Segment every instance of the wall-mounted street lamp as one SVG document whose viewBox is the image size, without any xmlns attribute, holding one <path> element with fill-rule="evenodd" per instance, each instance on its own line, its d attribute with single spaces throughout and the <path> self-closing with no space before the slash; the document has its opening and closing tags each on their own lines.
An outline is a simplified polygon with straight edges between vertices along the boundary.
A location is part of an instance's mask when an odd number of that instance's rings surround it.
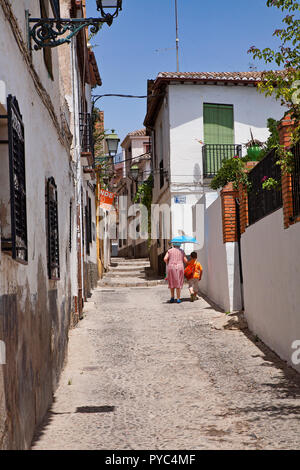
<svg viewBox="0 0 300 470">
<path fill-rule="evenodd" d="M 134 179 L 132 180 L 137 181 L 139 176 L 139 168 L 137 164 L 133 164 L 135 165 L 132 165 L 130 169 L 130 173 L 131 179 Z"/>
<path fill-rule="evenodd" d="M 47 47 L 56 47 L 65 43 L 70 43 L 71 38 L 79 33 L 85 27 L 91 26 L 91 32 L 95 34 L 99 31 L 101 24 L 106 23 L 111 26 L 114 18 L 117 17 L 122 8 L 122 0 L 96 0 L 97 10 L 100 11 L 102 16 L 99 18 L 60 18 L 59 9 L 60 8 L 54 9 L 55 14 L 55 18 L 31 18 L 29 11 L 26 9 L 26 16 L 28 40 L 28 44 L 29 50 L 32 50 L 32 40 L 35 44 L 33 49 L 37 50 Z M 62 38 L 62 36 L 68 32 L 70 33 L 68 35 Z"/>
<path fill-rule="evenodd" d="M 117 153 L 118 149 L 118 145 L 120 141 L 119 137 L 118 136 L 115 132 L 116 131 L 112 130 L 112 133 L 105 136 L 105 140 L 107 145 L 108 152 L 110 157 L 114 157 Z"/>
</svg>

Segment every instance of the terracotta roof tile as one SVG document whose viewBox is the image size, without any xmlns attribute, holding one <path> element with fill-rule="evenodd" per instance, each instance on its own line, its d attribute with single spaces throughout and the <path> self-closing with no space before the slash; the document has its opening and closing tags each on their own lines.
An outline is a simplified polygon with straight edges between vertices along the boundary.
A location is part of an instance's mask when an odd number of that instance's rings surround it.
<svg viewBox="0 0 300 470">
<path fill-rule="evenodd" d="M 260 81 L 262 78 L 264 72 L 252 71 L 247 72 L 163 72 L 159 73 L 156 80 L 163 78 L 167 79 L 186 80 L 209 80 L 242 81 Z M 283 71 L 278 71 L 279 74 L 283 74 Z"/>
<path fill-rule="evenodd" d="M 146 130 L 144 127 L 143 129 L 137 130 L 129 133 L 128 135 L 131 136 L 146 136 Z"/>
</svg>

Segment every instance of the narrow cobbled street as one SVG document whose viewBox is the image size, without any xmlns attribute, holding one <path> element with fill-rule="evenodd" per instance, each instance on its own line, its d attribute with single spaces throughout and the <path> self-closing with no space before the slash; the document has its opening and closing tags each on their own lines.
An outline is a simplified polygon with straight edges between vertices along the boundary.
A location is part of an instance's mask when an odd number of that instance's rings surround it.
<svg viewBox="0 0 300 470">
<path fill-rule="evenodd" d="M 203 299 L 190 303 L 185 285 L 182 304 L 169 304 L 167 286 L 158 285 L 151 287 L 98 287 L 85 307 L 85 317 L 70 334 L 68 363 L 64 370 L 54 403 L 33 444 L 33 449 L 279 449 L 299 448 L 300 377 L 259 341 L 250 335 L 242 318 L 227 315 L 215 309 Z"/>
</svg>

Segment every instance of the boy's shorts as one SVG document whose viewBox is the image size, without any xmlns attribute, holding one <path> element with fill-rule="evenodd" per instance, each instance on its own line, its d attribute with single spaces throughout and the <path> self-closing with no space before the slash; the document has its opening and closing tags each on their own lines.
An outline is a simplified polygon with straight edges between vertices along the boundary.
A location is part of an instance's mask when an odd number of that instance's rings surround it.
<svg viewBox="0 0 300 470">
<path fill-rule="evenodd" d="M 190 289 L 192 287 L 195 293 L 197 293 L 199 289 L 199 279 L 191 278 L 193 279 L 188 280 L 188 285 Z"/>
</svg>

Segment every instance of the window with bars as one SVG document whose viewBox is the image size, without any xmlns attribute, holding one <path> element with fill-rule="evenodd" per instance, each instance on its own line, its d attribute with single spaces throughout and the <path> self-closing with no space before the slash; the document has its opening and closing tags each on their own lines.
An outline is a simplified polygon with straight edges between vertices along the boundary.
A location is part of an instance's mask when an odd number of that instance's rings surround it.
<svg viewBox="0 0 300 470">
<path fill-rule="evenodd" d="M 58 209 L 57 188 L 53 176 L 47 180 L 46 202 L 47 208 L 47 226 L 48 248 L 48 275 L 49 279 L 56 280 L 60 279 L 60 271 L 59 248 L 59 240 L 58 217 Z"/>
<path fill-rule="evenodd" d="M 1 172 L 0 177 L 0 201 L 3 207 L 2 216 L 5 212 L 5 217 L 1 219 L 1 249 L 11 254 L 14 259 L 23 263 L 27 263 L 28 259 L 27 228 L 26 199 L 25 160 L 24 126 L 22 121 L 22 117 L 16 97 L 9 95 L 7 99 L 7 115 L 0 115 Z M 10 209 L 10 218 L 9 215 L 9 207 Z M 5 140 L 1 138 L 5 136 Z"/>
<path fill-rule="evenodd" d="M 82 152 L 94 154 L 93 130 L 92 127 L 92 118 L 90 113 L 79 113 L 80 134 L 80 138 L 82 150 Z"/>
</svg>

